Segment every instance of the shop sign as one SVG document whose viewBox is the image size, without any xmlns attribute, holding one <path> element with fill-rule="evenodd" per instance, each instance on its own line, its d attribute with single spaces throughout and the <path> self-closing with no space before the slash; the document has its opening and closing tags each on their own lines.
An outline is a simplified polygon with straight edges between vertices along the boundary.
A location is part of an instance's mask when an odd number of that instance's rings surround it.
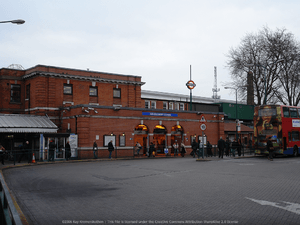
<svg viewBox="0 0 300 225">
<path fill-rule="evenodd" d="M 178 117 L 178 114 L 170 113 L 162 113 L 148 112 L 142 112 L 142 115 L 147 116 L 154 116 L 169 117 Z"/>
</svg>

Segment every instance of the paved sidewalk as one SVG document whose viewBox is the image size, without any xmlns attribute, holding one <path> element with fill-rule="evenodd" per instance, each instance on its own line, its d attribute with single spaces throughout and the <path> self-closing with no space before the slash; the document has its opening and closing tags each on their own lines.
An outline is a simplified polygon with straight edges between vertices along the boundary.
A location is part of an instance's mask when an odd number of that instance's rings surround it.
<svg viewBox="0 0 300 225">
<path fill-rule="evenodd" d="M 185 157 L 177 156 L 174 157 L 173 155 L 169 156 L 161 155 L 157 155 L 154 157 L 148 158 L 147 156 L 141 155 L 139 156 L 132 157 L 126 158 L 114 158 L 110 159 L 108 158 L 88 159 L 79 159 L 71 160 L 65 161 L 67 160 L 61 160 L 55 161 L 50 162 L 46 160 L 42 161 L 38 161 L 38 160 L 34 163 L 28 163 L 27 160 L 20 163 L 12 161 L 5 161 L 4 165 L 0 163 L 0 169 L 1 169 L 24 166 L 31 166 L 45 164 L 49 164 L 68 163 L 89 162 L 97 161 L 101 161 L 122 160 L 137 160 L 144 159 L 142 160 L 150 159 L 148 160 L 155 159 L 165 158 L 167 159 L 186 158 L 190 158 L 192 159 L 193 157 L 186 155 Z M 194 159 L 197 161 L 212 161 L 221 160 L 236 159 L 254 157 L 262 157 L 264 156 L 259 156 L 252 154 L 247 153 L 247 154 L 240 156 L 234 156 L 236 157 L 230 156 L 228 157 L 224 156 L 223 159 L 218 157 L 219 156 L 207 157 L 203 157 L 205 158 L 199 157 L 198 159 L 197 155 Z"/>
</svg>

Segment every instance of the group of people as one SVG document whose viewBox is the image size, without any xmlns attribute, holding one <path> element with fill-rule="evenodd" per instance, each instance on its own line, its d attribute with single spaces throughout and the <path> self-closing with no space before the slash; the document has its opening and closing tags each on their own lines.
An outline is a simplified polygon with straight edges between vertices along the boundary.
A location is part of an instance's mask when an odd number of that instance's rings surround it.
<svg viewBox="0 0 300 225">
<path fill-rule="evenodd" d="M 225 156 L 229 157 L 230 153 L 232 153 L 233 157 L 235 157 L 236 150 L 238 154 L 238 156 L 242 156 L 241 155 L 242 150 L 241 152 L 243 146 L 242 145 L 241 140 L 240 138 L 237 142 L 235 138 L 233 142 L 231 142 L 227 137 L 225 142 L 224 139 L 223 141 L 222 136 L 221 136 L 218 142 L 218 146 L 217 144 L 219 151 L 219 158 L 223 158 L 225 151 Z"/>
</svg>

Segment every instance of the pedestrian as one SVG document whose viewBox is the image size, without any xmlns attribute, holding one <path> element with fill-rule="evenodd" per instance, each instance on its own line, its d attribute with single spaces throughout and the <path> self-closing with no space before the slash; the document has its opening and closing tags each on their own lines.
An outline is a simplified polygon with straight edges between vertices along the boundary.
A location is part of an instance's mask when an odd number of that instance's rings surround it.
<svg viewBox="0 0 300 225">
<path fill-rule="evenodd" d="M 274 149 L 273 144 L 271 140 L 271 137 L 269 137 L 267 143 L 267 150 L 269 153 L 269 157 L 267 158 L 271 161 L 273 161 L 273 153 Z"/>
<path fill-rule="evenodd" d="M 238 156 L 241 156 L 241 150 L 242 146 L 241 139 L 238 139 L 238 147 L 237 145 Z"/>
<path fill-rule="evenodd" d="M 194 159 L 197 151 L 198 145 L 195 139 L 194 139 L 191 146 L 192 148 L 192 153 L 191 151 L 190 155 L 193 156 Z"/>
<path fill-rule="evenodd" d="M 179 146 L 177 142 L 177 141 L 176 139 L 173 145 L 174 151 L 174 158 L 177 153 L 178 156 L 178 150 Z"/>
<path fill-rule="evenodd" d="M 186 152 L 185 146 L 184 143 L 181 143 L 181 156 L 184 157 Z"/>
<path fill-rule="evenodd" d="M 139 155 L 139 153 L 142 148 L 141 144 L 138 142 L 136 142 L 136 147 L 137 155 Z"/>
<path fill-rule="evenodd" d="M 112 155 L 112 151 L 114 151 L 113 141 L 111 140 L 108 144 L 109 158 L 109 159 L 113 158 L 110 156 Z"/>
<path fill-rule="evenodd" d="M 55 143 L 53 139 L 51 139 L 49 145 L 49 161 L 54 161 L 54 154 L 56 147 Z"/>
<path fill-rule="evenodd" d="M 235 138 L 231 145 L 232 149 L 231 147 L 231 151 L 234 158 L 235 157 L 235 153 L 238 147 L 238 142 L 236 140 Z"/>
<path fill-rule="evenodd" d="M 208 157 L 211 156 L 212 158 L 213 155 L 212 150 L 212 146 L 208 140 L 207 145 L 207 153 Z"/>
<path fill-rule="evenodd" d="M 153 142 L 151 142 L 149 148 L 149 152 L 148 157 L 150 158 L 153 153 L 155 154 L 155 144 L 154 146 Z M 154 155 L 153 157 L 155 157 Z"/>
<path fill-rule="evenodd" d="M 229 139 L 227 136 L 225 144 L 225 154 L 227 158 L 229 156 L 230 146 L 231 144 Z"/>
<path fill-rule="evenodd" d="M 21 147 L 20 150 L 21 148 L 20 155 L 18 161 L 19 164 L 23 158 L 24 157 L 26 153 L 25 149 L 25 145 L 26 141 Z"/>
<path fill-rule="evenodd" d="M 0 155 L 2 164 L 4 165 L 4 157 L 5 149 L 1 143 L 0 144 Z"/>
<path fill-rule="evenodd" d="M 225 142 L 222 138 L 222 136 L 221 136 L 218 142 L 219 154 L 219 158 L 223 158 L 224 150 L 225 146 Z"/>
<path fill-rule="evenodd" d="M 203 158 L 204 154 L 204 146 L 202 142 L 201 141 L 200 139 L 198 145 L 199 149 L 199 153 L 198 157 L 200 157 L 200 153 L 201 151 L 203 155 L 202 156 Z"/>
<path fill-rule="evenodd" d="M 98 149 L 96 141 L 94 141 L 93 145 L 93 149 L 94 159 L 95 159 L 99 158 L 97 157 L 98 153 Z"/>
<path fill-rule="evenodd" d="M 67 162 L 71 156 L 71 148 L 68 140 L 65 146 L 65 155 Z"/>
</svg>

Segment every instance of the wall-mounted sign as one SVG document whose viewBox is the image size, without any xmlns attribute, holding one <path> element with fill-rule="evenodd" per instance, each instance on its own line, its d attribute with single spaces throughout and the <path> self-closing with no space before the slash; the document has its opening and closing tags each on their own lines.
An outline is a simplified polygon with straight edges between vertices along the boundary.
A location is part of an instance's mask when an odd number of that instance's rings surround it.
<svg viewBox="0 0 300 225">
<path fill-rule="evenodd" d="M 162 113 L 148 112 L 142 112 L 142 115 L 147 116 L 156 116 L 171 117 L 178 117 L 178 114 L 168 113 Z"/>
</svg>

